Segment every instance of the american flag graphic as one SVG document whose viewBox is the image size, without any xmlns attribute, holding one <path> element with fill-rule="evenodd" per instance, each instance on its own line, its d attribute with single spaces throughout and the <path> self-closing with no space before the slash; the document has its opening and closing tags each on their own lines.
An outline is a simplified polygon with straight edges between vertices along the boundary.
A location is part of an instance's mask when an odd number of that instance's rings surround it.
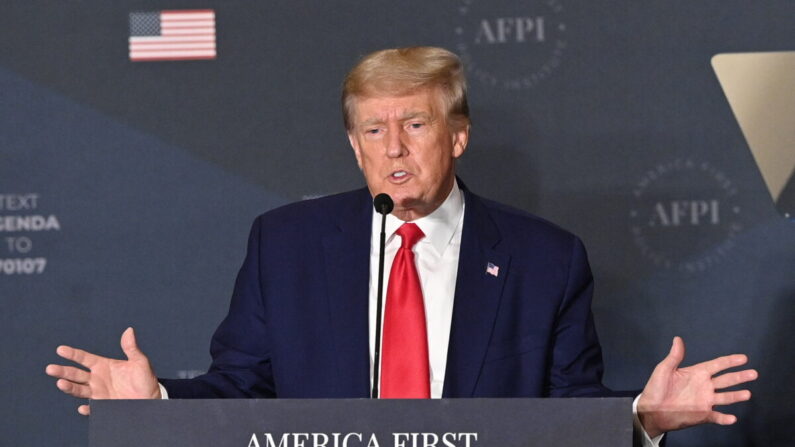
<svg viewBox="0 0 795 447">
<path fill-rule="evenodd" d="M 216 41 L 215 14 L 214 10 L 169 10 L 150 12 L 133 12 L 129 14 L 130 33 L 129 42 L 129 57 L 131 61 L 195 60 L 216 58 Z"/>
<path fill-rule="evenodd" d="M 490 262 L 487 265 L 486 269 L 486 273 L 496 277 L 498 277 L 499 271 L 499 267 L 494 264 Z"/>
</svg>

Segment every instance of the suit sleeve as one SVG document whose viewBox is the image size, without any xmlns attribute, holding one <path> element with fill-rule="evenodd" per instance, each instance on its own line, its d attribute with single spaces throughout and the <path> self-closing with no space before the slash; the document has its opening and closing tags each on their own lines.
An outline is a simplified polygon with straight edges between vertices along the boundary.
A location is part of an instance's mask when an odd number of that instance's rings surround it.
<svg viewBox="0 0 795 447">
<path fill-rule="evenodd" d="M 594 324 L 591 306 L 593 291 L 593 279 L 583 244 L 578 238 L 574 238 L 568 270 L 568 278 L 563 296 L 558 311 L 554 328 L 551 358 L 551 367 L 548 380 L 548 396 L 553 397 L 577 397 L 614 395 L 611 391 L 602 385 L 603 366 L 601 350 Z"/>
<path fill-rule="evenodd" d="M 260 263 L 262 250 L 261 217 L 253 223 L 249 238 L 246 258 L 238 274 L 228 314 L 218 327 L 213 336 L 210 349 L 213 360 L 207 373 L 192 379 L 160 379 L 161 384 L 167 389 L 170 398 L 263 398 L 276 396 L 271 363 L 271 349 L 264 303 L 261 290 Z"/>
</svg>

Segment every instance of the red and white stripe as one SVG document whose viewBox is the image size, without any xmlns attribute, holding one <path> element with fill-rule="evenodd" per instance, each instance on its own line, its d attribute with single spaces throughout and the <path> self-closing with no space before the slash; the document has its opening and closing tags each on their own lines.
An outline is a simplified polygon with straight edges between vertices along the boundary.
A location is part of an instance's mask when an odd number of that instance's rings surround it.
<svg viewBox="0 0 795 447">
<path fill-rule="evenodd" d="M 129 40 L 130 61 L 178 60 L 216 59 L 215 18 L 214 10 L 179 10 L 177 11 L 164 11 L 160 12 L 161 28 L 161 36 L 131 36 Z"/>
</svg>

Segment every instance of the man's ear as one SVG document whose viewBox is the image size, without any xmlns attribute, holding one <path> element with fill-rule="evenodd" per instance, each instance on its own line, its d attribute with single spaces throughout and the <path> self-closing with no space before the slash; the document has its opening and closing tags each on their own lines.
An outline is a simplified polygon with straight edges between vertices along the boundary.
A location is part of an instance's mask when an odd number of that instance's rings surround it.
<svg viewBox="0 0 795 447">
<path fill-rule="evenodd" d="M 452 133 L 453 153 L 453 158 L 457 159 L 465 152 L 467 145 L 469 136 L 470 126 L 469 122 L 464 124 L 458 125 Z"/>
<path fill-rule="evenodd" d="M 351 129 L 347 133 L 349 140 L 351 146 L 354 152 L 360 171 L 362 168 L 362 159 L 360 147 L 358 142 L 355 136 L 353 134 Z"/>
</svg>

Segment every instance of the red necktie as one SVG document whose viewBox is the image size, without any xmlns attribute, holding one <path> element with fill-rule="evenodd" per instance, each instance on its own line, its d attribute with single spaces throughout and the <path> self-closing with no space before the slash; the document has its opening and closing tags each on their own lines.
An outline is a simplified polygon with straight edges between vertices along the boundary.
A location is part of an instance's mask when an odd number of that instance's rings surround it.
<svg viewBox="0 0 795 447">
<path fill-rule="evenodd" d="M 389 278 L 383 329 L 381 391 L 381 398 L 430 398 L 430 379 L 427 335 L 423 296 L 412 249 L 416 242 L 425 236 L 416 224 L 406 222 L 395 232 L 402 238 L 402 244 L 394 258 Z"/>
</svg>

